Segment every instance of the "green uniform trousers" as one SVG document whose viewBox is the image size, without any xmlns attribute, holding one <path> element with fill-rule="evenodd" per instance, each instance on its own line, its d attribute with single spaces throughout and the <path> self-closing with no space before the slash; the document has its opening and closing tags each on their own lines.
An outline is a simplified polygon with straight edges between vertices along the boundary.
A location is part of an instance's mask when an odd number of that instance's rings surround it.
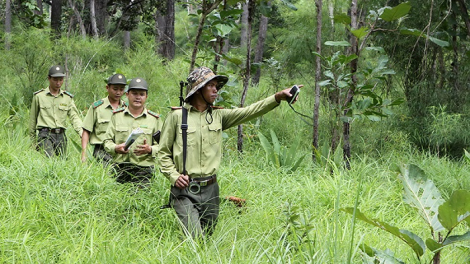
<svg viewBox="0 0 470 264">
<path fill-rule="evenodd" d="M 46 156 L 51 157 L 55 155 L 60 156 L 65 155 L 66 152 L 67 140 L 64 129 L 61 133 L 54 133 L 50 132 L 48 128 L 44 128 L 39 130 L 38 139 L 38 151 L 45 151 Z"/>
<path fill-rule="evenodd" d="M 219 187 L 217 182 L 216 182 L 207 186 L 201 186 L 199 194 L 194 194 L 189 192 L 188 188 L 180 189 L 174 186 L 171 187 L 171 203 L 184 227 L 186 233 L 194 238 L 202 237 L 205 235 L 211 235 L 216 226 L 219 213 L 219 206 L 220 202 L 219 195 Z"/>
<path fill-rule="evenodd" d="M 153 177 L 154 171 L 154 166 L 141 166 L 129 163 L 115 163 L 113 167 L 114 167 L 116 174 L 116 178 L 117 182 L 122 183 L 135 183 L 138 187 L 143 188 L 147 188 L 150 183 L 151 178 Z"/>
<path fill-rule="evenodd" d="M 93 157 L 94 157 L 105 165 L 109 164 L 112 160 L 112 156 L 108 153 L 105 150 L 103 145 L 101 144 L 95 144 L 94 146 Z"/>
</svg>

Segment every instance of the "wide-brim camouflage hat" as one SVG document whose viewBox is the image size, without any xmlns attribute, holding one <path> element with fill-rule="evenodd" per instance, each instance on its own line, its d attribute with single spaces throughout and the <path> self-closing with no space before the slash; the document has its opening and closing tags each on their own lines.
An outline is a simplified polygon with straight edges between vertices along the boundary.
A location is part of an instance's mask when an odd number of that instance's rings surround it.
<svg viewBox="0 0 470 264">
<path fill-rule="evenodd" d="M 49 70 L 48 76 L 53 77 L 65 77 L 65 71 L 63 67 L 59 65 L 53 65 Z"/>
<path fill-rule="evenodd" d="M 148 85 L 146 81 L 142 78 L 138 77 L 137 78 L 133 78 L 130 82 L 128 86 L 127 92 L 128 91 L 132 89 L 135 89 L 148 90 Z"/>
<path fill-rule="evenodd" d="M 208 68 L 203 66 L 192 71 L 187 79 L 190 89 L 186 96 L 185 101 L 190 97 L 197 91 L 203 87 L 212 80 L 217 80 L 217 90 L 219 90 L 226 84 L 228 80 L 227 76 L 220 75 L 216 75 L 212 70 Z"/>
<path fill-rule="evenodd" d="M 124 75 L 122 74 L 114 74 L 108 78 L 107 84 L 116 85 L 118 84 L 125 85 L 127 84 L 127 81 Z"/>
</svg>

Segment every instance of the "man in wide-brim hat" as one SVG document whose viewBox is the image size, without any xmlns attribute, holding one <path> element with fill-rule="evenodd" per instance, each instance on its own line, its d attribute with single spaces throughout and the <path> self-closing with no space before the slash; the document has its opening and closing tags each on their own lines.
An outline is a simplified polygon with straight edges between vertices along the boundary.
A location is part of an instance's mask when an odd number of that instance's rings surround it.
<svg viewBox="0 0 470 264">
<path fill-rule="evenodd" d="M 212 234 L 215 227 L 219 212 L 219 188 L 216 174 L 220 164 L 222 155 L 222 130 L 238 125 L 267 113 L 279 105 L 282 100 L 288 100 L 291 96 L 288 88 L 245 108 L 225 109 L 213 106 L 219 91 L 229 80 L 226 76 L 217 75 L 207 67 L 201 67 L 192 71 L 187 79 L 190 87 L 185 99 L 184 107 L 173 107 L 166 119 L 162 128 L 162 134 L 158 154 L 158 161 L 162 172 L 171 182 L 171 205 L 175 210 L 186 231 L 194 238 Z M 183 138 L 182 121 L 183 114 L 187 114 L 186 144 L 183 143 Z M 186 158 L 183 157 L 183 148 L 186 148 Z"/>
</svg>

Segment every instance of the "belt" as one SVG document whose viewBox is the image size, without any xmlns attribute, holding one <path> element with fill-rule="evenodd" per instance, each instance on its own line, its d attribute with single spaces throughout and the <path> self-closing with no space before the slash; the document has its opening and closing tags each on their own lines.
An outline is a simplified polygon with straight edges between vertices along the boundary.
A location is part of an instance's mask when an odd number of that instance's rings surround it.
<svg viewBox="0 0 470 264">
<path fill-rule="evenodd" d="M 95 150 L 104 150 L 104 148 L 103 144 L 95 144 L 94 147 Z"/>
<path fill-rule="evenodd" d="M 65 132 L 65 129 L 63 128 L 52 128 L 44 127 L 39 129 L 41 131 L 45 131 L 55 134 L 60 134 Z"/>
<path fill-rule="evenodd" d="M 201 186 L 207 186 L 212 184 L 216 182 L 217 182 L 216 174 L 213 175 L 208 177 L 196 178 L 191 178 L 192 181 L 196 182 Z"/>
</svg>

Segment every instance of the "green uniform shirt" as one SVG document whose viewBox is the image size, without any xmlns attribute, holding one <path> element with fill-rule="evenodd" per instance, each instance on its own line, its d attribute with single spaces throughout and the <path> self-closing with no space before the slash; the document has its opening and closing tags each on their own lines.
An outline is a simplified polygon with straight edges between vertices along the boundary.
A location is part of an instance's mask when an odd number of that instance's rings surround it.
<svg viewBox="0 0 470 264">
<path fill-rule="evenodd" d="M 105 134 L 110 121 L 113 114 L 113 109 L 108 98 L 107 97 L 93 103 L 90 107 L 83 121 L 82 128 L 90 132 L 89 142 L 94 145 L 103 143 Z M 125 102 L 121 100 L 120 107 L 126 106 Z"/>
<path fill-rule="evenodd" d="M 136 117 L 132 116 L 127 107 L 125 108 L 121 108 L 116 110 L 111 118 L 111 120 L 104 138 L 104 147 L 107 152 L 113 155 L 113 162 L 118 163 L 130 163 L 141 166 L 151 166 L 155 165 L 155 161 L 158 143 L 154 141 L 152 136 L 161 129 L 162 123 L 158 115 L 144 108 L 144 110 L 142 114 Z M 131 145 L 127 154 L 117 154 L 115 151 L 115 145 L 124 143 L 133 130 L 140 127 L 144 134 L 140 135 L 136 141 Z M 136 156 L 133 151 L 139 145 L 143 145 L 144 139 L 146 139 L 148 145 L 151 145 L 152 153 L 146 155 Z"/>
<path fill-rule="evenodd" d="M 216 174 L 220 164 L 222 155 L 222 130 L 238 125 L 244 122 L 262 115 L 268 112 L 280 104 L 276 101 L 274 95 L 251 105 L 245 108 L 231 109 L 213 109 L 200 112 L 187 103 L 183 106 L 188 109 L 187 152 L 186 169 L 190 177 L 204 177 Z M 173 110 L 168 115 L 163 126 L 161 140 L 159 145 L 158 160 L 161 171 L 170 181 L 173 186 L 183 170 L 183 150 L 181 125 L 182 121 L 182 110 Z M 206 120 L 206 115 L 207 111 L 212 111 L 213 122 L 210 125 Z"/>
<path fill-rule="evenodd" d="M 67 116 L 69 117 L 73 127 L 81 137 L 82 127 L 81 129 L 82 122 L 79 116 L 78 111 L 74 103 L 73 95 L 66 91 L 60 90 L 57 96 L 52 95 L 49 88 L 45 88 L 34 93 L 31 106 L 30 117 L 29 132 L 32 137 L 36 137 L 36 130 L 44 127 L 51 128 L 62 128 L 66 129 L 66 122 Z"/>
</svg>

